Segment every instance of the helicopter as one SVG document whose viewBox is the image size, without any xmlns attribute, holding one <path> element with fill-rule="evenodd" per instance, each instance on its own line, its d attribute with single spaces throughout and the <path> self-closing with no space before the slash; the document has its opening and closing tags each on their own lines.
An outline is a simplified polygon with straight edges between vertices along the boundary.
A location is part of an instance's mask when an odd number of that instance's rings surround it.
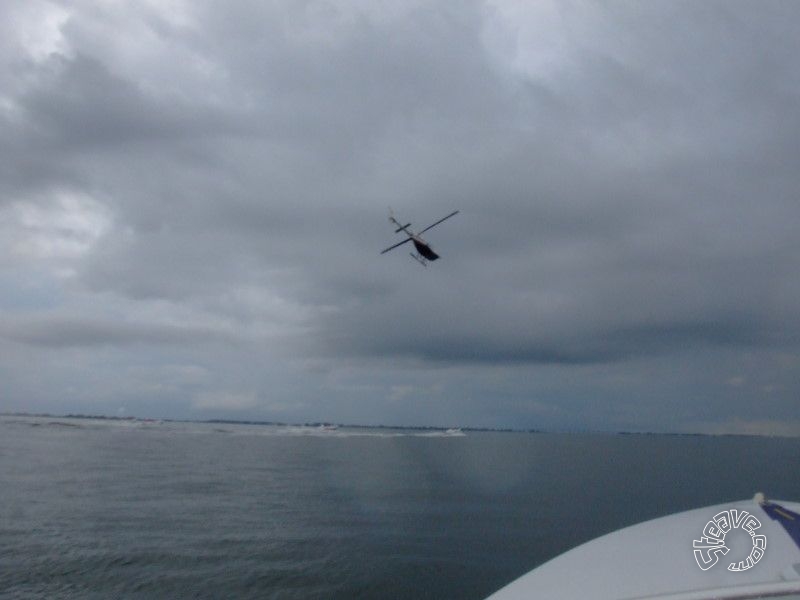
<svg viewBox="0 0 800 600">
<path fill-rule="evenodd" d="M 412 241 L 418 253 L 411 252 L 410 255 L 422 265 L 427 267 L 427 262 L 436 260 L 441 257 L 433 251 L 429 244 L 419 236 L 423 233 L 460 212 L 457 210 L 440 219 L 422 230 L 418 233 L 414 233 L 410 228 L 411 223 L 403 225 L 396 219 L 391 208 L 389 209 L 389 221 L 398 227 L 394 233 L 404 232 L 408 237 L 404 240 L 381 251 L 381 255 L 399 246 Z"/>
</svg>

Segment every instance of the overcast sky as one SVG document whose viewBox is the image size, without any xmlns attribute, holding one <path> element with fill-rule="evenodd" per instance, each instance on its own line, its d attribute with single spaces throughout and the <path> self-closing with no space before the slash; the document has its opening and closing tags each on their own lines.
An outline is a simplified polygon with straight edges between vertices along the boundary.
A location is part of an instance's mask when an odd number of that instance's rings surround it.
<svg viewBox="0 0 800 600">
<path fill-rule="evenodd" d="M 0 411 L 457 426 L 800 434 L 800 35 L 800 2 L 355 1 L 12 0 L 0 8 Z M 456 209 L 461 213 L 424 235 L 442 258 L 424 269 L 408 256 L 408 245 L 381 256 L 380 250 L 402 239 L 387 220 L 389 207 L 419 230 Z"/>
</svg>

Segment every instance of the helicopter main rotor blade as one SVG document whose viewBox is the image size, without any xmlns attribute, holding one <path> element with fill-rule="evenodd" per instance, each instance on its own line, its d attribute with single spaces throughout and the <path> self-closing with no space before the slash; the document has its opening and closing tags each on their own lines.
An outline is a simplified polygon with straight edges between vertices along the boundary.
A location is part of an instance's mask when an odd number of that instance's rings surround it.
<svg viewBox="0 0 800 600">
<path fill-rule="evenodd" d="M 448 219 L 453 216 L 459 213 L 458 209 L 443 218 L 430 225 L 424 229 L 419 232 L 418 235 L 419 235 Z"/>
<path fill-rule="evenodd" d="M 382 250 L 380 254 L 383 254 L 395 248 L 408 242 L 412 241 L 412 237 L 408 237 L 408 238 L 402 241 L 383 250 Z"/>
</svg>

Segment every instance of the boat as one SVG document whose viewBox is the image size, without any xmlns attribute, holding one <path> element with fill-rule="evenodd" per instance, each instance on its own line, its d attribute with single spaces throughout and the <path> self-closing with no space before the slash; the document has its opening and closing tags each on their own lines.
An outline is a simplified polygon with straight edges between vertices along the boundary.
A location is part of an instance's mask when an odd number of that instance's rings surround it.
<svg viewBox="0 0 800 600">
<path fill-rule="evenodd" d="M 570 550 L 534 569 L 491 595 L 488 600 L 572 599 L 617 600 L 649 599 L 670 600 L 727 600 L 751 598 L 800 599 L 800 503 L 768 500 L 759 492 L 754 498 L 691 510 L 644 522 L 609 533 Z"/>
</svg>

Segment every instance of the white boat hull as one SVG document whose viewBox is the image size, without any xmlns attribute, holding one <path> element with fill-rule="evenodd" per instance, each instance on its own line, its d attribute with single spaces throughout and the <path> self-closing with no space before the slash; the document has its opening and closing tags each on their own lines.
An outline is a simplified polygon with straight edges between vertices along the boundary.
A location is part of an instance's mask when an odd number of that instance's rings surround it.
<svg viewBox="0 0 800 600">
<path fill-rule="evenodd" d="M 800 598 L 800 549 L 781 522 L 772 518 L 756 498 L 697 509 L 649 521 L 613 532 L 577 547 L 540 566 L 490 596 L 490 600 L 529 600 L 534 598 L 568 600 L 612 600 L 654 598 L 662 600 L 691 600 L 749 598 Z M 770 505 L 783 508 L 782 514 L 800 513 L 800 503 L 773 501 Z M 727 534 L 714 530 L 718 523 L 724 524 L 732 519 L 739 522 L 729 523 Z M 728 552 L 713 548 L 721 540 Z M 717 540 L 704 536 L 704 531 L 717 535 Z M 747 523 L 745 512 L 755 518 Z"/>
</svg>

